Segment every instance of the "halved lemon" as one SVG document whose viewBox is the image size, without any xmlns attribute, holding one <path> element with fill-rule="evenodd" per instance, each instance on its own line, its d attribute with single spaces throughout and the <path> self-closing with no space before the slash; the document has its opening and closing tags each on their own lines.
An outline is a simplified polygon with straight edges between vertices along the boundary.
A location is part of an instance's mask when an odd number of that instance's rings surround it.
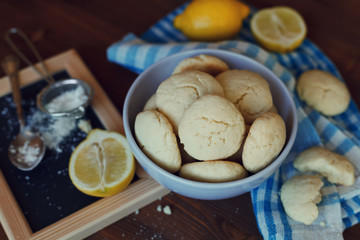
<svg viewBox="0 0 360 240">
<path fill-rule="evenodd" d="M 129 145 L 125 137 L 118 133 L 97 129 L 93 129 L 89 134 L 87 138 L 76 147 L 71 156 L 69 166 L 69 175 L 73 184 L 74 184 L 77 189 L 84 193 L 92 196 L 103 197 L 114 195 L 125 189 L 130 183 L 134 176 L 135 170 L 135 161 Z"/>
<path fill-rule="evenodd" d="M 251 30 L 256 40 L 264 47 L 269 50 L 282 53 L 291 51 L 298 47 L 303 41 L 305 37 L 307 32 L 307 28 L 304 20 L 300 14 L 295 10 L 291 8 L 287 7 L 275 7 L 263 9 L 255 13 L 251 20 L 250 25 Z"/>
</svg>

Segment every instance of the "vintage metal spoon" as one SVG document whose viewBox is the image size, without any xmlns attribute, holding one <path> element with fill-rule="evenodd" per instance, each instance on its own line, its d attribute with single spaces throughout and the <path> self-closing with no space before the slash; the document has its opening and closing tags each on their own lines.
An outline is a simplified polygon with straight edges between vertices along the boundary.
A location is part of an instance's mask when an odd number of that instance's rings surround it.
<svg viewBox="0 0 360 240">
<path fill-rule="evenodd" d="M 8 150 L 8 154 L 11 161 L 16 167 L 22 170 L 28 171 L 34 169 L 41 161 L 44 155 L 45 151 L 45 146 L 41 138 L 37 135 L 29 130 L 25 128 L 25 121 L 23 115 L 23 111 L 21 105 L 21 93 L 18 78 L 18 73 L 19 59 L 12 55 L 8 55 L 10 56 L 5 57 L 2 63 L 2 66 L 5 72 L 9 77 L 11 84 L 12 91 L 20 126 L 20 131 L 18 135 L 11 142 Z"/>
</svg>

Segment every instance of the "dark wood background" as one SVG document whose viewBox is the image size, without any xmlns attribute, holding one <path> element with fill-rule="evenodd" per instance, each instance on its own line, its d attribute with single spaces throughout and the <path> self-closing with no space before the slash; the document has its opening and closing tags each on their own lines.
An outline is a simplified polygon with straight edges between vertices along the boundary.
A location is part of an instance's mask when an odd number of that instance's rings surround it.
<svg viewBox="0 0 360 240">
<path fill-rule="evenodd" d="M 11 27 L 18 27 L 28 34 L 45 59 L 72 48 L 76 49 L 120 112 L 126 93 L 136 75 L 117 65 L 108 62 L 106 58 L 106 48 L 111 44 L 130 32 L 140 35 L 154 23 L 175 8 L 183 4 L 185 0 L 155 0 L 139 1 L 105 0 L 101 1 L 91 0 L 54 0 L 50 1 L 38 0 L 0 0 L 0 34 L 4 32 Z M 142 209 L 136 214 L 132 214 L 127 217 L 88 237 L 89 240 L 134 239 L 261 239 L 253 212 L 249 194 L 221 201 L 208 201 L 194 200 L 172 193 Z M 290 6 L 298 10 L 304 18 L 308 27 L 308 33 L 307 37 L 323 50 L 339 69 L 348 86 L 355 101 L 359 106 L 360 72 L 360 1 L 356 0 L 305 0 L 301 1 L 281 0 L 254 0 L 249 2 L 258 8 L 282 5 Z M 344 239 L 358 239 L 360 235 L 360 224 L 347 229 L 344 233 Z M 12 52 L 7 44 L 0 37 L 0 58 Z M 170 217 L 155 210 L 160 203 L 162 206 L 169 205 L 173 211 Z M 7 239 L 3 230 L 0 226 L 0 239 Z M 4 72 L 0 69 L 0 75 L 5 76 Z"/>
</svg>

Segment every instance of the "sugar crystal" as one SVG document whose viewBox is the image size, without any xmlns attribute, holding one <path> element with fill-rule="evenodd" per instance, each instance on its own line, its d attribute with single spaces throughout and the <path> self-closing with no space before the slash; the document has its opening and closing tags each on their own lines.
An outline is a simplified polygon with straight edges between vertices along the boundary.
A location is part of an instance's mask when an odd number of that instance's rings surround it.
<svg viewBox="0 0 360 240">
<path fill-rule="evenodd" d="M 20 154 L 17 156 L 19 156 L 18 160 L 20 160 L 24 163 L 29 164 L 35 163 L 38 158 L 38 156 L 40 152 L 40 148 L 37 144 L 33 146 L 29 145 L 30 141 L 25 141 L 24 145 L 23 145 L 16 149 L 13 145 L 12 146 L 11 144 L 9 149 L 12 154 Z M 19 157 L 22 156 L 21 158 Z"/>
<path fill-rule="evenodd" d="M 80 106 L 85 103 L 88 99 L 87 95 L 86 95 L 83 87 L 79 86 L 77 88 L 65 92 L 51 100 L 48 104 L 45 105 L 45 108 L 50 112 L 64 112 L 72 110 Z"/>
</svg>

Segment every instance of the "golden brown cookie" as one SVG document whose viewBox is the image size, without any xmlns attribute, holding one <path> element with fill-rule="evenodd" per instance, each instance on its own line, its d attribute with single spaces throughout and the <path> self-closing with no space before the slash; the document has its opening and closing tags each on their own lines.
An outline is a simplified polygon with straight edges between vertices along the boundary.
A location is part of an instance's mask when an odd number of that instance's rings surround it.
<svg viewBox="0 0 360 240">
<path fill-rule="evenodd" d="M 184 113 L 179 125 L 179 137 L 182 144 L 184 144 L 184 148 L 187 153 L 194 158 L 200 160 L 213 160 L 224 159 L 232 155 L 239 150 L 241 144 L 244 136 L 245 128 L 245 124 L 240 112 L 237 109 L 230 101 L 220 96 L 208 94 L 194 101 Z"/>
<path fill-rule="evenodd" d="M 304 172 L 309 171 L 313 171 L 318 172 L 327 178 L 329 182 L 349 186 L 355 183 L 355 171 L 354 167 L 350 161 L 344 156 L 340 155 L 322 147 L 315 146 L 317 147 L 312 147 L 304 151 L 295 159 L 294 163 L 294 167 L 300 171 Z"/>
<path fill-rule="evenodd" d="M 223 72 L 229 69 L 229 67 L 225 62 L 218 58 L 214 56 L 201 54 L 197 56 L 184 59 L 177 65 L 173 72 L 173 74 L 191 70 L 197 70 L 205 72 L 215 77 L 216 76 L 222 72 Z"/>
<path fill-rule="evenodd" d="M 297 82 L 297 91 L 299 96 L 301 100 L 305 101 L 308 105 L 312 107 L 321 113 L 328 116 L 332 116 L 337 115 L 343 113 L 347 109 L 350 102 L 351 97 L 349 91 L 344 83 L 331 74 L 327 72 L 319 70 L 309 70 L 311 71 L 304 72 L 299 78 Z"/>
<path fill-rule="evenodd" d="M 285 143 L 286 137 L 286 127 L 284 121 L 281 116 L 275 113 L 271 112 L 266 112 L 255 120 L 251 126 L 248 134 L 245 141 L 242 156 L 243 164 L 246 170 L 253 172 L 257 172 L 263 169 L 271 163 L 278 155 L 281 151 Z"/>
<path fill-rule="evenodd" d="M 218 160 L 220 161 L 209 161 L 189 163 L 183 165 L 180 170 L 179 175 L 184 178 L 196 181 L 205 182 L 226 182 L 239 180 L 247 176 L 246 170 L 238 163 L 233 162 L 229 161 L 224 161 Z"/>
<path fill-rule="evenodd" d="M 172 75 L 170 77 L 160 84 L 156 92 L 156 104 L 158 108 L 168 119 L 171 123 L 174 129 L 175 133 L 177 133 L 178 125 L 184 111 L 188 108 L 191 103 L 203 95 L 211 93 L 223 96 L 223 91 L 222 87 L 216 79 L 207 73 L 195 70 L 180 73 Z"/>
<path fill-rule="evenodd" d="M 162 168 L 172 173 L 176 172 L 180 169 L 181 163 L 181 158 L 179 149 L 177 144 L 177 140 L 170 123 L 163 114 L 155 110 L 147 110 L 139 113 L 136 118 L 134 127 L 135 131 L 135 135 L 139 146 L 143 151 L 151 160 Z"/>
<path fill-rule="evenodd" d="M 216 78 L 220 83 L 224 90 L 225 97 L 229 99 L 233 103 L 234 103 L 239 110 L 242 114 L 247 124 L 251 124 L 257 117 L 266 112 L 273 106 L 273 102 L 271 92 L 269 86 L 267 82 L 263 77 L 256 73 L 246 70 L 239 70 L 235 69 L 233 70 L 229 70 L 219 74 Z"/>
<path fill-rule="evenodd" d="M 318 209 L 316 204 L 320 202 L 322 198 L 320 190 L 323 185 L 323 183 L 319 176 L 313 175 L 302 175 L 293 177 L 285 182 L 282 186 L 280 191 L 280 195 L 281 201 L 284 207 L 286 214 L 296 221 L 309 225 L 318 217 Z"/>
</svg>

